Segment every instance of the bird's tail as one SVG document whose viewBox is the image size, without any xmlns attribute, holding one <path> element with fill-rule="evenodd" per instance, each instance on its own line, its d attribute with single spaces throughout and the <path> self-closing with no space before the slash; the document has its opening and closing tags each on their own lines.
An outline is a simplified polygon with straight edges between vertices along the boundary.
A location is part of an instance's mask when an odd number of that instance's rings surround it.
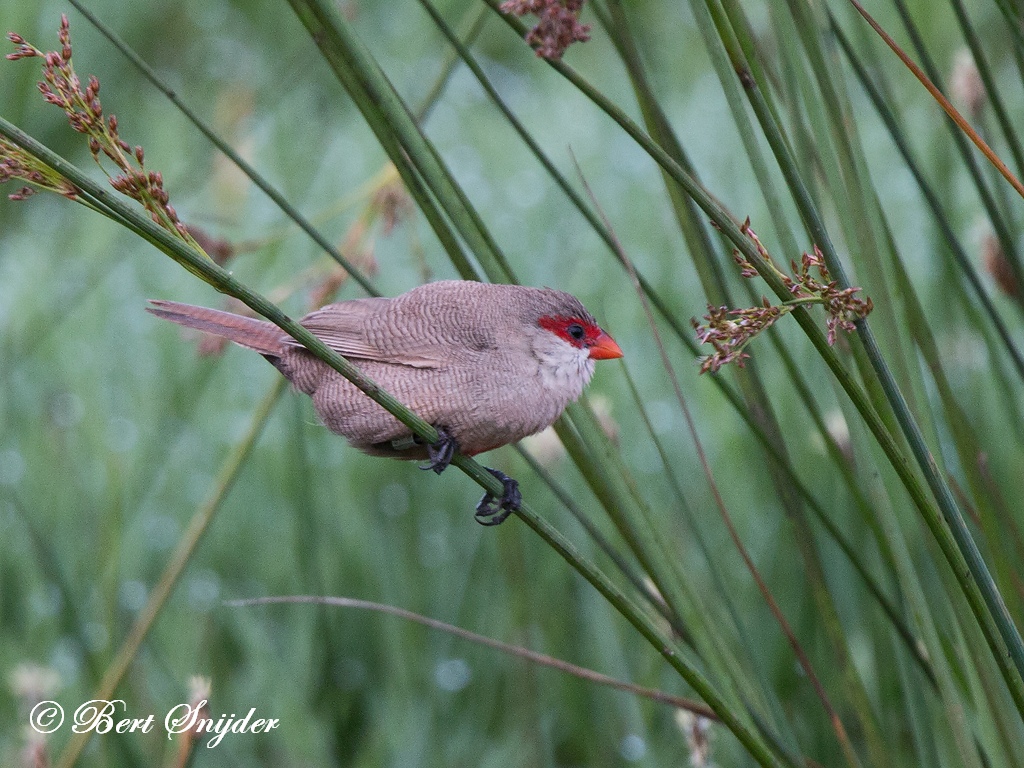
<svg viewBox="0 0 1024 768">
<path fill-rule="evenodd" d="M 273 357 L 280 357 L 283 348 L 281 331 L 271 323 L 223 311 L 176 302 L 160 300 L 150 300 L 152 307 L 147 307 L 147 311 L 161 318 L 177 324 L 221 336 L 242 346 Z"/>
</svg>

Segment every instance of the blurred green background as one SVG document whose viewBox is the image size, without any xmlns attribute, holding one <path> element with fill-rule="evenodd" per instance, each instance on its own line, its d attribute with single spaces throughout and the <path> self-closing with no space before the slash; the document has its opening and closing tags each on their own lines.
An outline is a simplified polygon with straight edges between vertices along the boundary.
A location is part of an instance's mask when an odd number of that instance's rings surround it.
<svg viewBox="0 0 1024 768">
<path fill-rule="evenodd" d="M 215 750 L 198 749 L 195 765 L 514 766 L 681 765 L 689 758 L 686 735 L 672 709 L 565 676 L 388 616 L 312 606 L 224 607 L 223 600 L 287 594 L 345 595 L 392 604 L 648 686 L 691 695 L 667 666 L 603 600 L 517 519 L 488 530 L 471 521 L 479 489 L 454 469 L 439 478 L 408 465 L 363 457 L 320 426 L 307 399 L 286 391 L 118 691 L 131 717 L 161 716 L 189 697 L 189 677 L 208 676 L 212 710 L 281 718 L 281 727 L 266 735 L 228 735 Z M 222 298 L 153 248 L 102 217 L 49 194 L 11 203 L 5 186 L 0 216 L 0 764 L 23 765 L 27 733 L 26 686 L 37 685 L 69 711 L 91 696 L 196 511 L 213 493 L 220 468 L 278 377 L 258 355 L 231 347 L 221 356 L 197 356 L 195 339 L 143 312 L 149 297 L 218 306 Z M 693 591 L 728 591 L 754 666 L 789 715 L 804 753 L 829 765 L 838 753 L 819 705 L 736 551 L 715 508 L 640 303 L 623 271 L 494 109 L 464 67 L 457 67 L 424 126 L 525 284 L 556 287 L 577 294 L 619 342 L 697 525 L 684 516 L 618 363 L 600 365 L 589 393 L 616 427 L 620 452 L 658 518 Z M 93 1 L 88 5 L 332 241 L 352 246 L 387 158 L 286 4 L 267 0 Z M 0 0 L 0 27 L 17 31 L 45 51 L 54 48 L 60 13 L 69 13 L 77 71 L 99 76 L 104 109 L 118 116 L 123 137 L 145 147 L 147 168 L 160 171 L 182 220 L 239 247 L 229 267 L 236 276 L 300 316 L 331 267 L 321 251 L 235 169 L 77 13 L 61 3 Z M 627 252 L 684 323 L 705 313 L 706 300 L 682 241 L 657 166 L 618 128 L 537 58 L 493 15 L 472 48 L 496 87 L 559 168 L 578 186 L 574 157 Z M 961 290 L 914 185 L 861 91 L 850 87 L 866 158 L 904 263 L 923 300 L 956 396 L 987 445 L 992 477 L 1007 484 L 1020 467 L 1020 436 L 1002 410 L 1021 396 L 992 385 L 990 353 L 952 294 Z M 761 451 L 686 348 L 670 338 L 668 350 L 738 532 L 829 688 L 841 699 L 842 687 L 796 552 L 800 546 L 772 487 Z M 643 0 L 628 7 L 654 89 L 708 190 L 774 245 L 765 207 L 692 17 L 675 2 Z M 443 68 L 448 47 L 416 3 L 361 1 L 340 5 L 410 105 L 422 104 Z M 887 735 L 912 754 L 883 618 L 831 541 L 817 541 L 853 656 Z M 977 254 L 985 230 L 935 105 L 892 57 L 880 56 L 903 120 L 967 247 Z M 793 464 L 858 547 L 872 546 L 766 338 L 751 347 L 783 424 Z M 387 296 L 455 274 L 422 217 L 411 212 L 389 233 L 376 221 L 348 252 L 376 269 L 374 282 Z M 0 62 L 0 113 L 80 166 L 95 171 L 84 142 L 36 92 L 38 65 Z M 81 765 L 171 765 L 176 747 L 157 726 L 152 734 L 93 738 Z M 633 115 L 630 84 L 605 35 L 596 28 L 592 42 L 572 48 L 566 59 Z M 582 530 L 511 448 L 485 458 L 518 479 L 528 501 L 603 564 Z M 837 430 L 845 423 L 828 371 L 792 322 L 778 329 Z M 937 62 L 948 72 L 960 47 L 948 8 L 910 4 Z M 572 462 L 549 443 L 532 446 L 580 506 L 610 531 Z M 998 65 L 1008 44 L 995 3 L 970 5 Z M 712 760 L 723 767 L 751 763 L 731 735 L 713 728 Z M 762 2 L 746 9 L 768 57 L 777 54 Z M 928 545 L 911 510 L 899 517 L 929 573 Z M 437 4 L 450 23 L 464 26 L 476 6 L 454 1 Z M 871 281 L 853 265 L 854 278 L 878 303 L 894 289 Z M 986 285 L 1020 337 L 1020 318 L 986 276 Z M 832 3 L 858 41 L 870 39 L 841 2 Z M 44 747 L 53 759 L 69 738 L 67 723 Z M 1015 120 L 1023 117 L 1018 81 L 1009 103 Z M 890 7 L 875 9 L 884 23 L 895 24 Z M 949 441 L 948 426 L 936 425 L 937 441 Z M 363 295 L 347 282 L 339 297 Z"/>
</svg>

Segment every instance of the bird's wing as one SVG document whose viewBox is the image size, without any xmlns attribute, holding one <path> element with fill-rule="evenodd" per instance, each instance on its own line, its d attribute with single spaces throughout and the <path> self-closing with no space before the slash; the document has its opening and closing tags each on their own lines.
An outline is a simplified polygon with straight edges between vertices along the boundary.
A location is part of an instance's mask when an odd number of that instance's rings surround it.
<svg viewBox="0 0 1024 768">
<path fill-rule="evenodd" d="M 405 344 L 385 345 L 380 342 L 380 334 L 370 334 L 366 331 L 372 327 L 374 320 L 391 300 L 384 298 L 361 298 L 328 305 L 309 314 L 300 323 L 333 349 L 348 358 L 425 368 L 439 367 L 443 361 L 426 350 L 414 353 L 404 348 Z M 302 346 L 289 337 L 284 343 L 294 346 Z"/>
</svg>

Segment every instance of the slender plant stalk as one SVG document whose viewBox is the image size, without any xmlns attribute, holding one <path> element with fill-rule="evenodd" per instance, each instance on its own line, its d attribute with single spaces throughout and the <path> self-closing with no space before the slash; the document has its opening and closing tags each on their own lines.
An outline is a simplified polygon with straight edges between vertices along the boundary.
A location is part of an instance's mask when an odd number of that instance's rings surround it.
<svg viewBox="0 0 1024 768">
<path fill-rule="evenodd" d="M 652 701 L 688 711 L 703 717 L 717 721 L 717 715 L 704 704 L 660 691 L 626 682 L 530 649 L 466 630 L 460 627 L 390 605 L 352 598 L 294 595 L 296 596 L 266 597 L 226 601 L 225 605 L 229 607 L 247 607 L 280 604 L 312 604 L 373 611 L 416 623 L 525 660 L 531 663 L 557 670 L 582 679 L 646 698 Z"/>
<path fill-rule="evenodd" d="M 212 483 L 209 497 L 197 510 L 128 634 L 123 641 L 113 661 L 108 667 L 93 698 L 99 700 L 108 700 L 112 698 L 166 603 L 175 590 L 184 571 L 198 547 L 221 505 L 229 493 L 279 398 L 286 390 L 286 381 L 282 378 L 276 382 L 252 415 L 248 430 L 225 459 Z M 93 729 L 74 733 L 56 762 L 57 768 L 71 768 L 77 761 L 86 745 L 94 734 Z"/>
<path fill-rule="evenodd" d="M 965 766 L 1022 765 L 1013 745 L 1024 729 L 1024 642 L 999 589 L 1024 590 L 1007 538 L 1001 498 L 987 470 L 982 443 L 966 419 L 950 387 L 878 195 L 870 180 L 836 53 L 824 44 L 835 22 L 827 9 L 793 0 L 771 6 L 782 62 L 780 75 L 764 62 L 741 3 L 731 0 L 690 0 L 752 164 L 780 241 L 792 243 L 800 223 L 843 287 L 850 285 L 820 212 L 829 211 L 850 247 L 869 250 L 849 258 L 868 282 L 887 286 L 871 293 L 883 312 L 858 325 L 850 350 L 829 348 L 810 307 L 797 307 L 793 316 L 839 383 L 835 389 L 858 449 L 846 461 L 826 428 L 813 391 L 806 405 L 879 548 L 878 559 L 865 530 L 846 531 L 843 509 L 818 500 L 820 472 L 794 465 L 784 439 L 803 427 L 799 418 L 781 422 L 763 415 L 769 400 L 755 369 L 712 379 L 761 442 L 780 506 L 790 515 L 805 564 L 801 589 L 814 600 L 816 638 L 832 641 L 839 663 L 824 683 L 844 693 L 837 711 L 814 678 L 849 765 L 857 765 L 859 749 L 871 765 L 890 761 L 879 725 L 894 713 L 888 697 L 868 697 L 846 653 L 853 649 L 843 627 L 854 614 L 835 576 L 844 573 L 819 562 L 835 553 L 803 517 L 810 510 L 844 552 L 886 614 L 870 618 L 883 634 L 894 628 L 920 667 L 916 673 L 902 648 L 888 661 L 880 647 L 879 668 L 899 668 L 907 726 L 916 741 L 900 745 L 923 765 L 943 761 L 950 746 Z M 607 540 L 602 548 L 623 573 L 610 578 L 526 503 L 518 515 L 601 594 L 660 654 L 761 765 L 814 765 L 797 744 L 806 740 L 800 711 L 783 706 L 751 650 L 726 577 L 720 581 L 689 569 L 674 503 L 660 504 L 601 431 L 584 397 L 556 426 L 570 455 L 629 547 L 619 554 Z M 338 17 L 328 0 L 288 0 L 375 135 L 459 274 L 468 279 L 516 280 L 511 266 L 422 127 L 426 112 L 409 109 L 349 20 Z M 734 247 L 781 297 L 784 287 L 734 216 L 702 184 L 643 70 L 644 38 L 634 39 L 627 23 L 633 8 L 616 0 L 591 0 L 587 12 L 597 15 L 630 78 L 644 128 L 562 60 L 546 62 L 618 124 L 658 164 L 674 214 L 708 294 L 730 305 L 730 252 Z M 237 297 L 334 367 L 428 442 L 437 432 L 264 298 L 47 150 L 0 118 L 0 132 L 79 185 L 79 202 L 139 235 L 219 291 Z M 621 253 L 610 226 L 562 176 L 505 103 L 470 50 L 448 26 L 431 0 L 419 1 L 451 45 L 447 70 L 462 61 L 632 278 L 680 401 L 682 390 L 654 322 L 652 307 L 692 354 L 696 348 L 688 328 Z M 954 282 L 956 297 L 993 352 L 998 333 L 1023 379 L 1024 364 L 937 198 L 905 154 L 939 225 L 934 239 L 946 238 L 971 287 Z M 190 539 L 200 543 L 190 526 L 100 685 L 115 691 L 187 564 L 175 560 Z M 699 455 L 729 531 L 773 612 L 782 615 L 730 521 L 703 454 Z M 924 552 L 910 550 L 903 492 L 907 493 L 929 529 Z M 998 185 L 990 213 L 1002 238 L 1010 237 L 1009 193 Z M 499 486 L 474 460 L 458 455 L 453 463 L 493 494 Z M 383 606 L 337 597 L 338 605 L 391 612 L 425 624 L 432 621 Z M 782 354 L 798 398 L 808 391 L 799 362 Z M 940 446 L 939 458 L 968 476 L 965 492 L 930 453 L 929 445 Z M 1000 365 L 999 382 L 1017 416 L 1013 375 Z M 75 736 L 61 755 L 61 766 L 69 768 L 84 746 Z M 500 0 L 484 0 L 472 26 L 474 35 Z M 924 582 L 919 564 L 931 567 L 940 550 L 935 583 Z M 156 76 L 114 36 L 110 38 L 156 83 Z M 974 518 L 983 533 L 980 550 L 961 508 Z M 601 531 L 577 508 L 574 513 L 601 544 Z M 800 659 L 800 627 L 786 632 Z M 939 705 L 949 723 L 932 734 Z M 969 301 L 971 288 L 979 295 L 990 318 Z M 972 34 L 959 0 L 952 0 L 966 32 Z M 687 506 L 682 486 L 671 476 L 679 505 Z M 850 739 L 838 721 L 857 717 Z M 975 180 L 983 197 L 994 173 Z M 179 109 L 186 110 L 172 90 L 157 84 Z M 871 574 L 879 566 L 890 581 L 878 584 Z M 776 345 L 786 344 L 783 328 L 771 331 Z M 850 209 L 832 212 L 836 201 L 848 197 Z M 266 598 L 320 603 L 333 598 Z M 506 15 L 508 24 L 523 36 L 523 23 Z M 896 473 L 884 471 L 876 443 Z M 971 656 L 984 641 L 993 655 Z M 725 236 L 719 243 L 704 217 Z M 1024 68 L 1024 45 L 1013 50 Z M 1006 0 L 996 1 L 1018 23 Z M 944 278 L 955 282 L 952 262 Z"/>
<path fill-rule="evenodd" d="M 432 147 L 408 113 L 397 94 L 380 72 L 377 64 L 363 47 L 345 21 L 318 2 L 292 3 L 350 93 L 357 94 L 371 125 L 382 116 L 384 124 L 401 140 L 404 149 L 428 181 L 431 191 L 446 201 L 444 207 L 455 220 L 463 219 L 458 231 L 470 240 L 472 234 L 466 227 L 483 227 L 462 193 L 451 180 Z M 671 606 L 675 603 L 681 580 L 677 567 L 657 538 L 647 534 L 646 546 L 639 542 L 642 528 L 626 521 L 649 515 L 642 497 L 629 488 L 630 483 L 624 465 L 619 461 L 612 465 L 618 470 L 609 478 L 602 477 L 603 492 L 598 493 L 609 513 L 618 518 L 617 525 L 631 529 L 625 536 Z M 498 250 L 484 250 L 488 238 L 474 240 L 473 251 L 491 280 L 513 278 Z M 589 435 L 585 442 L 595 444 L 603 442 L 603 436 L 593 426 L 593 417 L 581 411 L 578 405 L 569 410 L 585 420 L 582 427 Z M 575 451 L 572 458 L 578 463 L 592 460 L 586 451 Z M 585 474 L 593 480 L 601 469 L 598 464 Z M 625 508 L 639 514 L 622 514 Z M 451 214 L 453 205 L 457 215 Z"/>
<path fill-rule="evenodd" d="M 392 148 L 384 147 L 394 162 L 394 151 L 404 153 L 415 166 L 423 181 L 438 201 L 458 232 L 481 263 L 493 281 L 515 282 L 511 268 L 470 202 L 441 161 L 438 152 L 416 124 L 414 116 L 395 91 L 373 58 L 354 34 L 348 22 L 329 4 L 320 0 L 287 0 L 304 25 L 345 87 L 359 102 L 364 114 L 378 113 L 380 121 L 372 121 L 371 125 L 379 139 L 386 131 L 392 138 Z"/>
<path fill-rule="evenodd" d="M 967 280 L 974 294 L 981 304 L 989 321 L 1001 340 L 1020 378 L 1024 381 L 1024 358 L 1014 342 L 1005 323 L 984 286 L 981 279 L 951 226 L 950 219 L 932 185 L 928 183 L 919 164 L 912 155 L 907 138 L 896 122 L 895 116 L 888 106 L 884 95 L 871 79 L 863 63 L 846 35 L 830 13 L 831 29 L 880 117 L 883 121 L 933 215 L 933 220 L 951 252 L 958 267 Z"/>
<path fill-rule="evenodd" d="M 184 102 L 175 91 L 168 87 L 146 62 L 107 25 L 79 0 L 68 0 L 97 30 L 101 32 L 134 67 L 158 90 L 165 95 L 178 110 L 221 152 L 237 167 L 315 242 L 343 268 L 372 296 L 379 295 L 365 275 L 345 258 L 343 254 L 288 202 L 286 198 L 276 189 L 250 164 L 243 158 Z"/>
<path fill-rule="evenodd" d="M 344 358 L 262 296 L 246 286 L 216 264 L 97 185 L 76 168 L 0 117 L 0 133 L 70 181 L 110 216 L 130 227 L 216 289 L 238 299 L 289 334 L 313 354 L 336 370 L 426 442 L 437 442 L 438 436 L 434 427 L 422 420 Z M 726 699 L 722 698 L 698 668 L 679 653 L 672 640 L 601 571 L 581 554 L 572 543 L 538 515 L 524 501 L 517 513 L 533 530 L 602 594 L 669 663 L 711 708 L 762 766 L 780 765 L 769 747 L 751 730 Z M 457 453 L 451 462 L 493 495 L 500 496 L 503 490 L 500 483 L 476 461 Z M 61 768 L 70 768 L 72 761 L 61 761 Z"/>
<path fill-rule="evenodd" d="M 1024 186 L 966 120 L 944 96 L 939 86 L 940 78 L 938 70 L 928 54 L 927 50 L 903 0 L 895 0 L 895 7 L 915 48 L 920 56 L 922 65 L 918 66 L 856 0 L 850 0 L 853 6 L 894 53 L 928 91 L 947 115 L 951 136 L 981 199 L 996 235 L 999 240 L 1018 285 L 1024 284 L 1024 272 L 1016 239 L 981 171 L 968 143 L 972 142 L 1018 193 L 1024 195 Z M 1024 314 L 1024 301 L 1018 301 L 1015 305 Z"/>
<path fill-rule="evenodd" d="M 971 23 L 962 0 L 950 0 L 950 5 L 954 12 L 985 89 L 986 94 L 995 114 L 996 119 L 1016 166 L 1016 176 L 1020 176 L 1024 171 L 1024 152 L 996 83 L 995 76 L 985 53 L 985 45 L 975 28 Z"/>
<path fill-rule="evenodd" d="M 918 80 L 928 91 L 964 135 L 968 137 L 1011 186 L 1024 198 L 1024 185 L 1012 172 L 955 107 L 949 101 L 939 89 L 916 63 L 899 47 L 893 39 L 857 0 L 848 0 Z"/>
<path fill-rule="evenodd" d="M 877 377 L 904 435 L 938 505 L 938 510 L 927 497 L 915 474 L 905 466 L 906 460 L 873 409 L 858 407 L 872 432 L 890 458 L 918 506 L 957 578 L 985 635 L 992 652 L 1014 697 L 1019 712 L 1024 716 L 1024 644 L 946 482 L 929 451 L 919 428 L 884 358 L 867 321 L 858 321 L 858 334 Z M 821 220 L 813 213 L 814 207 L 792 162 L 779 162 L 818 245 L 824 253 L 831 272 L 841 286 L 847 287 L 849 282 Z M 769 120 L 759 91 L 750 80 L 748 90 L 756 113 L 761 115 L 767 138 L 782 161 L 788 158 L 788 149 L 776 125 Z M 840 375 L 840 382 L 851 396 L 856 390 Z M 810 319 L 797 313 L 797 320 L 804 326 Z M 731 49 L 731 56 L 740 56 L 739 49 Z M 831 356 L 825 359 L 836 373 Z"/>
<path fill-rule="evenodd" d="M 966 526 L 946 482 L 940 474 L 865 321 L 856 324 L 872 364 L 903 429 L 913 447 L 913 453 L 935 497 L 930 496 L 900 446 L 870 402 L 865 392 L 841 363 L 808 313 L 799 309 L 792 313 L 853 403 L 900 478 L 953 569 L 975 615 L 1020 712 L 1024 713 L 1024 644 Z M 739 226 L 711 195 L 615 105 L 563 61 L 547 61 L 550 66 L 563 75 L 612 118 L 680 184 L 756 269 L 779 297 L 788 297 L 785 289 L 740 230 Z M 830 239 L 791 160 L 780 164 L 815 240 L 826 255 L 830 270 L 841 285 L 849 285 Z M 763 122 L 766 137 L 779 158 L 790 158 L 789 146 L 770 118 L 769 112 L 743 60 L 741 50 L 734 39 L 726 43 L 735 68 Z M 520 35 L 525 31 L 520 21 L 502 16 Z M 485 0 L 497 10 L 497 0 Z"/>
<path fill-rule="evenodd" d="M 652 311 L 641 290 L 635 266 L 616 238 L 616 247 L 622 260 L 626 264 L 644 311 L 664 368 L 669 375 L 678 402 L 712 496 L 731 539 L 800 664 L 811 683 L 828 716 L 847 761 L 852 766 L 859 766 L 860 762 L 839 716 L 807 655 L 804 651 L 789 623 L 741 539 L 716 482 L 695 423 L 668 355 Z M 595 206 L 609 231 L 613 230 L 603 211 L 594 199 Z M 584 180 L 584 184 L 593 201 L 593 193 Z"/>
<path fill-rule="evenodd" d="M 866 322 L 858 320 L 857 329 L 865 351 L 926 482 L 927 489 L 857 381 L 849 373 L 807 311 L 800 308 L 792 313 L 851 400 L 894 468 L 942 550 L 982 628 L 991 651 L 1012 694 L 1019 713 L 1024 714 L 1024 643 L 953 498 L 947 482 L 942 476 Z M 747 259 L 780 298 L 788 298 L 787 291 L 734 220 L 711 195 L 641 129 L 626 114 L 563 61 L 547 61 L 548 65 L 563 75 L 615 121 L 687 192 Z M 723 37 L 735 69 L 764 130 L 812 236 L 825 255 L 830 271 L 841 287 L 850 286 L 841 263 L 793 160 L 790 148 L 757 87 L 735 38 Z M 526 32 L 519 20 L 501 15 L 520 35 Z M 486 0 L 497 12 L 499 0 Z"/>
</svg>

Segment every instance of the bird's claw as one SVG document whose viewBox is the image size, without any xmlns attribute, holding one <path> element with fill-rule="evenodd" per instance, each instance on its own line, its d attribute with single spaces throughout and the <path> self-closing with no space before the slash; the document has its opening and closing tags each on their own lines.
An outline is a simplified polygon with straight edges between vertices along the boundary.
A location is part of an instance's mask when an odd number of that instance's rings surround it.
<svg viewBox="0 0 1024 768">
<path fill-rule="evenodd" d="M 474 517 L 480 525 L 493 526 L 501 524 L 512 513 L 519 509 L 522 499 L 517 482 L 500 471 L 484 467 L 487 471 L 502 483 L 503 491 L 499 499 L 488 491 L 477 505 Z M 419 468 L 425 470 L 432 470 L 439 475 L 448 467 L 459 448 L 458 443 L 444 427 L 435 427 L 438 433 L 438 440 L 426 446 L 430 463 Z"/>
<path fill-rule="evenodd" d="M 503 484 L 503 492 L 501 498 L 497 500 L 491 492 L 486 493 L 476 507 L 474 518 L 479 524 L 486 526 L 493 526 L 498 525 L 505 521 L 510 514 L 518 510 L 523 500 L 516 481 L 496 469 L 484 468 Z"/>
<path fill-rule="evenodd" d="M 427 445 L 428 456 L 430 463 L 419 468 L 425 470 L 431 470 L 440 475 L 450 464 L 458 448 L 457 442 L 444 427 L 435 427 L 438 434 L 438 441 Z"/>
</svg>

